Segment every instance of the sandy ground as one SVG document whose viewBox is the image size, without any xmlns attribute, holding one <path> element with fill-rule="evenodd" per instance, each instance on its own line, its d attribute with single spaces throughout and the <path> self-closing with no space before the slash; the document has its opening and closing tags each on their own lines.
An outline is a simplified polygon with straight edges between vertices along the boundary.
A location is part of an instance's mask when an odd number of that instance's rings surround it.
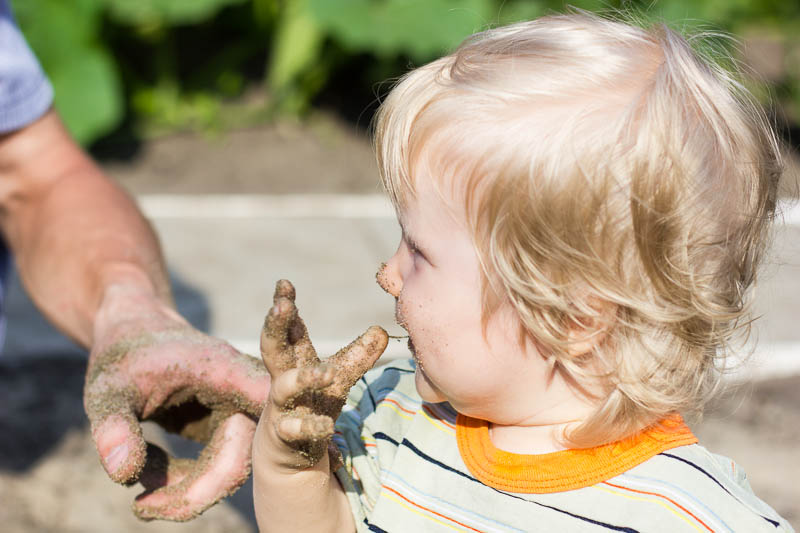
<svg viewBox="0 0 800 533">
<path fill-rule="evenodd" d="M 249 484 L 226 502 L 215 507 L 190 524 L 137 521 L 130 512 L 130 502 L 140 489 L 115 486 L 104 475 L 89 436 L 81 399 L 85 361 L 80 351 L 61 340 L 40 344 L 36 354 L 23 353 L 33 340 L 49 334 L 16 285 L 10 289 L 9 349 L 0 362 L 0 530 L 6 533 L 40 531 L 78 532 L 139 531 L 182 531 L 203 532 L 255 530 Z M 106 163 L 108 171 L 134 193 L 170 192 L 184 194 L 231 192 L 281 193 L 294 192 L 341 192 L 372 193 L 378 191 L 371 153 L 366 139 L 326 117 L 305 128 L 293 125 L 234 132 L 215 139 L 179 136 L 144 145 L 136 160 Z M 735 395 L 721 400 L 703 422 L 693 425 L 703 444 L 714 452 L 733 457 L 748 473 L 753 490 L 800 530 L 800 375 L 744 385 Z M 211 311 L 204 306 L 204 294 L 178 283 L 177 298 L 181 309 L 198 328 L 209 329 Z M 196 446 L 151 428 L 147 429 L 148 437 L 184 456 L 198 452 Z"/>
</svg>

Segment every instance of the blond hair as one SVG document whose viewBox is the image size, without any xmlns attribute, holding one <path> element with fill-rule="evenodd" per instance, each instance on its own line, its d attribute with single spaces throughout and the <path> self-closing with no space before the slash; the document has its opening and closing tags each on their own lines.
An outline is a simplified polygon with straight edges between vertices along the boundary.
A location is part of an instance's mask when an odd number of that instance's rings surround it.
<svg viewBox="0 0 800 533">
<path fill-rule="evenodd" d="M 502 304 L 512 305 L 527 336 L 574 378 L 599 378 L 603 386 L 595 413 L 565 436 L 572 446 L 589 446 L 624 438 L 675 412 L 699 411 L 714 391 L 733 340 L 748 332 L 750 319 L 745 297 L 766 247 L 781 166 L 777 139 L 762 111 L 729 68 L 693 49 L 689 41 L 663 23 L 641 27 L 577 10 L 478 33 L 467 39 L 455 52 L 404 75 L 381 106 L 375 122 L 375 141 L 382 180 L 397 209 L 415 194 L 415 175 L 426 164 L 438 188 L 446 183 L 463 192 L 477 254 L 483 270 L 484 321 Z M 569 355 L 576 331 L 597 343 L 588 358 Z"/>
</svg>

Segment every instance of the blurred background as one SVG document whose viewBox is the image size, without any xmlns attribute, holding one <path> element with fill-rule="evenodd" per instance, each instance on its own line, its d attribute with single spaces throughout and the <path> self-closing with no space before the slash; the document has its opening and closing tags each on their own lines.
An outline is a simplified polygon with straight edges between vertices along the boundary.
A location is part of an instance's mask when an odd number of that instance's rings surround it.
<svg viewBox="0 0 800 533">
<path fill-rule="evenodd" d="M 393 252 L 400 235 L 391 208 L 381 194 L 368 131 L 371 117 L 395 77 L 444 53 L 476 30 L 565 10 L 565 3 L 553 0 L 71 0 L 11 0 L 18 22 L 55 87 L 57 108 L 71 131 L 112 177 L 135 196 L 161 237 L 180 310 L 196 327 L 226 339 L 247 353 L 257 353 L 258 332 L 276 280 L 286 276 L 298 286 L 298 303 L 320 352 L 330 354 L 375 322 L 400 335 L 393 321 L 393 301 L 373 284 L 376 267 Z M 751 78 L 746 82 L 764 103 L 785 141 L 787 169 L 782 195 L 783 222 L 776 234 L 774 249 L 756 293 L 758 320 L 755 355 L 730 378 L 731 389 L 694 428 L 708 449 L 735 458 L 747 472 L 755 492 L 800 529 L 800 303 L 800 212 L 796 208 L 800 116 L 800 2 L 781 0 L 714 0 L 574 1 L 569 5 L 594 11 L 616 8 L 643 10 L 680 28 L 732 33 L 737 39 L 714 38 L 744 64 Z M 16 283 L 8 291 L 8 336 L 0 367 L 0 517 L 3 531 L 255 531 L 249 486 L 190 524 L 139 523 L 127 508 L 138 489 L 115 486 L 104 477 L 90 439 L 80 400 L 86 354 L 46 325 Z M 185 457 L 197 453 L 197 446 L 148 427 L 149 437 Z M 404 342 L 391 343 L 387 357 L 405 356 Z"/>
<path fill-rule="evenodd" d="M 565 2 L 557 0 L 72 0 L 12 0 L 20 26 L 56 87 L 56 104 L 75 137 L 96 150 L 125 141 L 142 140 L 177 131 L 217 132 L 272 121 L 279 117 L 307 117 L 319 108 L 328 108 L 366 128 L 379 96 L 389 87 L 383 82 L 448 51 L 474 31 L 563 10 Z M 589 11 L 616 8 L 644 10 L 651 15 L 688 29 L 703 28 L 734 33 L 738 38 L 739 57 L 770 85 L 774 98 L 773 110 L 787 127 L 800 121 L 800 7 L 797 1 L 773 0 L 575 0 L 569 4 Z"/>
</svg>

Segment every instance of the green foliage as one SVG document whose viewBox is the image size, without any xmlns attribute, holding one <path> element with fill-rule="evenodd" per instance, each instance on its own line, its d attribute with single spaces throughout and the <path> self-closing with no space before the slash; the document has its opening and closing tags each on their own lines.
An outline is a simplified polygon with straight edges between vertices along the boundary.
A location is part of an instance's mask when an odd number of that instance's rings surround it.
<svg viewBox="0 0 800 533">
<path fill-rule="evenodd" d="M 57 0 L 26 0 L 14 2 L 15 14 L 30 44 L 55 87 L 55 104 L 73 135 L 81 142 L 87 142 L 107 132 L 121 120 L 124 108 L 122 93 L 118 71 L 107 49 L 99 38 L 101 7 L 99 0 L 83 0 L 67 3 Z"/>
<path fill-rule="evenodd" d="M 343 75 L 354 90 L 399 75 L 409 65 L 420 65 L 454 48 L 465 36 L 488 27 L 532 18 L 551 12 L 564 11 L 566 4 L 592 11 L 619 9 L 645 12 L 648 18 L 662 19 L 681 27 L 731 31 L 740 35 L 767 34 L 785 46 L 785 66 L 773 92 L 800 122 L 800 45 L 794 37 L 800 32 L 800 2 L 780 0 L 449 0 L 69 0 L 11 0 L 20 25 L 56 89 L 56 105 L 76 139 L 87 144 L 109 132 L 125 120 L 140 130 L 215 129 L 234 120 L 248 120 L 243 112 L 231 113 L 227 99 L 241 95 L 249 85 L 259 84 L 267 89 L 266 104 L 249 115 L 262 118 L 278 111 L 296 116 L 305 113 L 318 94 Z M 718 38 L 711 46 L 728 45 L 734 41 Z M 348 78 L 355 68 L 363 78 Z"/>
<path fill-rule="evenodd" d="M 315 93 L 326 76 L 323 64 L 319 59 L 324 37 L 323 30 L 309 11 L 309 0 L 296 0 L 285 5 L 280 17 L 273 39 L 273 47 L 267 80 L 282 111 L 294 114 L 302 112 L 308 104 L 309 95 Z"/>
<path fill-rule="evenodd" d="M 193 24 L 205 21 L 226 5 L 244 3 L 247 0 L 104 0 L 114 18 L 126 24 L 154 27 L 185 24 Z"/>
<path fill-rule="evenodd" d="M 334 2 L 327 0 L 308 0 L 309 13 L 331 38 L 335 39 L 346 48 L 356 51 L 368 51 L 380 56 L 393 56 L 399 53 L 405 54 L 416 60 L 425 60 L 449 50 L 459 43 L 465 36 L 485 28 L 492 20 L 496 4 L 491 0 L 383 0 L 378 2 L 371 0 L 342 0 Z"/>
<path fill-rule="evenodd" d="M 113 129 L 124 117 L 126 106 L 122 77 L 111 48 L 102 33 L 105 15 L 145 33 L 167 26 L 196 23 L 208 19 L 226 5 L 243 3 L 248 0 L 76 0 L 68 2 L 61 0 L 13 0 L 12 5 L 20 26 L 55 88 L 55 104 L 68 128 L 78 141 L 87 144 Z M 198 109 L 208 114 L 208 108 L 214 106 L 201 97 L 201 105 L 191 107 L 194 115 Z M 167 108 L 173 111 L 171 106 L 150 105 L 160 113 Z"/>
</svg>

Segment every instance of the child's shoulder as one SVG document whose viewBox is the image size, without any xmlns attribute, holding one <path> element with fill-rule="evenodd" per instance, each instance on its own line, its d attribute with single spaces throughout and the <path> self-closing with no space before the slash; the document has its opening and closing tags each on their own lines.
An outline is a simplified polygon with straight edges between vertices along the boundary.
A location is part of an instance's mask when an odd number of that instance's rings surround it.
<svg viewBox="0 0 800 533">
<path fill-rule="evenodd" d="M 745 472 L 731 459 L 711 452 L 699 444 L 694 444 L 679 447 L 665 451 L 605 483 L 607 489 L 617 491 L 620 496 L 650 497 L 669 505 L 678 506 L 715 531 L 793 531 L 790 525 L 769 506 L 755 495 L 750 487 Z"/>
</svg>

